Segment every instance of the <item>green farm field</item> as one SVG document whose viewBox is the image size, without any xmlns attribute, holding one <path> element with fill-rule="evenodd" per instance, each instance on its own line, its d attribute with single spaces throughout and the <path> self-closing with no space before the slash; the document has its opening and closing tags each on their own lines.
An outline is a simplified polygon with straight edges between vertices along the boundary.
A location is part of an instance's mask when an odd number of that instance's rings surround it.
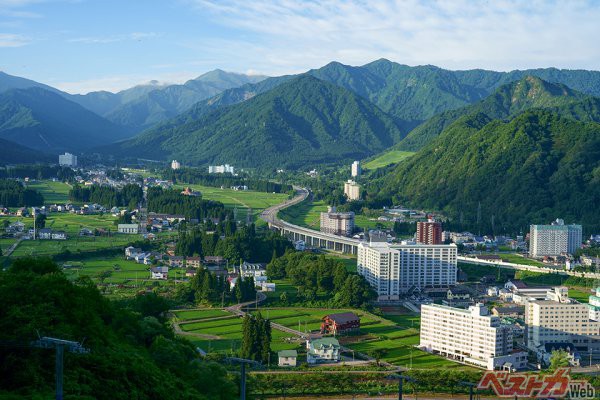
<svg viewBox="0 0 600 400">
<path fill-rule="evenodd" d="M 387 166 L 388 165 L 397 163 L 413 155 L 414 152 L 401 151 L 397 150 L 392 150 L 382 154 L 375 158 L 367 162 L 363 165 L 365 169 L 369 169 L 372 170 Z"/>
<path fill-rule="evenodd" d="M 203 199 L 220 201 L 228 208 L 237 208 L 237 220 L 245 220 L 247 217 L 248 209 L 252 209 L 252 213 L 253 221 L 258 222 L 257 217 L 261 211 L 271 206 L 284 202 L 289 196 L 285 194 L 250 191 L 237 191 L 227 188 L 223 189 L 219 188 L 191 184 L 189 185 L 180 185 L 173 185 L 177 189 L 182 189 L 187 186 L 197 191 L 201 191 Z"/>
<path fill-rule="evenodd" d="M 65 183 L 61 182 L 56 182 L 49 180 L 44 180 L 42 181 L 37 181 L 27 184 L 28 187 L 34 189 L 38 190 L 44 197 L 45 204 L 63 204 L 69 202 L 69 191 L 71 188 L 71 186 Z"/>
</svg>

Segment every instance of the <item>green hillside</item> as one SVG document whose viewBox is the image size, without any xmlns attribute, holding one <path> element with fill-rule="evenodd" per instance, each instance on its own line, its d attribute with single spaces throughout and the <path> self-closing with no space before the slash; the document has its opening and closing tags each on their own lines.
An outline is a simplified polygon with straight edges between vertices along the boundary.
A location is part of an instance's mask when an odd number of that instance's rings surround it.
<svg viewBox="0 0 600 400">
<path fill-rule="evenodd" d="M 130 132 L 113 124 L 107 120 L 51 91 L 36 87 L 27 89 L 13 89 L 0 94 L 0 137 L 30 148 L 47 152 L 78 151 L 92 147 L 117 141 L 131 136 Z"/>
<path fill-rule="evenodd" d="M 10 141 L 4 139 L 0 139 L 0 165 L 13 164 L 28 164 L 50 162 L 55 162 L 57 157 L 38 151 L 37 151 Z"/>
<path fill-rule="evenodd" d="M 304 75 L 284 83 L 269 91 L 242 103 L 222 108 L 197 118 L 192 110 L 129 141 L 102 150 L 108 153 L 122 155 L 135 154 L 141 158 L 164 159 L 175 158 L 188 164 L 227 163 L 242 167 L 295 168 L 306 168 L 315 164 L 343 162 L 367 157 L 388 148 L 402 138 L 402 134 L 391 117 L 366 100 L 347 90 L 309 76 Z"/>
<path fill-rule="evenodd" d="M 414 152 L 403 151 L 397 150 L 391 150 L 383 153 L 375 157 L 370 159 L 363 164 L 363 168 L 372 170 L 387 166 L 393 164 L 395 164 L 413 155 Z"/>
<path fill-rule="evenodd" d="M 521 230 L 526 230 L 530 223 L 543 223 L 559 217 L 571 222 L 578 222 L 591 229 L 600 229 L 600 208 L 596 205 L 600 195 L 600 123 L 573 120 L 546 110 L 529 110 L 508 121 L 495 120 L 482 113 L 462 117 L 446 128 L 442 134 L 405 162 L 401 163 L 370 192 L 379 196 L 392 198 L 395 204 L 408 204 L 427 209 L 442 210 L 456 221 L 462 220 L 468 226 L 477 227 L 477 214 L 480 207 L 480 227 L 485 231 Z"/>
<path fill-rule="evenodd" d="M 395 148 L 399 150 L 415 151 L 421 148 L 438 135 L 448 126 L 462 116 L 477 113 L 482 113 L 494 119 L 503 119 L 531 108 L 554 108 L 576 103 L 588 97 L 561 84 L 553 84 L 532 76 L 527 76 L 517 81 L 499 87 L 493 94 L 474 104 L 456 109 L 443 112 L 433 117 L 413 130 Z"/>
</svg>

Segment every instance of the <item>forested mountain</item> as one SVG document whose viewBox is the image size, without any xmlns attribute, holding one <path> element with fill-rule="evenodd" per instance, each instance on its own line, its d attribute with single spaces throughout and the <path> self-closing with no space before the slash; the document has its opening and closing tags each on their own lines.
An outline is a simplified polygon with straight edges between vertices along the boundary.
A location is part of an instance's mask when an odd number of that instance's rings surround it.
<svg viewBox="0 0 600 400">
<path fill-rule="evenodd" d="M 124 139 L 130 136 L 130 132 L 112 123 L 55 93 L 41 88 L 34 87 L 27 89 L 13 89 L 0 94 L 0 137 L 33 149 L 51 153 L 55 153 L 63 151 L 76 151 Z"/>
<path fill-rule="evenodd" d="M 54 372 L 55 350 L 51 348 L 35 348 L 33 342 L 45 336 L 83 342 L 83 347 L 90 351 L 85 353 L 64 352 L 64 386 L 65 398 L 80 399 L 165 399 L 224 400 L 238 398 L 236 385 L 221 365 L 200 358 L 196 349 L 191 343 L 176 337 L 163 314 L 169 309 L 169 301 L 153 293 L 142 294 L 133 299 L 116 302 L 103 297 L 89 277 L 83 277 L 71 282 L 64 275 L 61 269 L 49 259 L 20 258 L 7 270 L 0 274 L 0 299 L 4 305 L 0 311 L 0 397 L 4 399 L 54 399 L 55 381 Z"/>
<path fill-rule="evenodd" d="M 4 139 L 0 139 L 0 165 L 13 164 L 29 164 L 38 163 L 55 162 L 57 157 L 38 151 L 37 151 L 10 141 Z"/>
<path fill-rule="evenodd" d="M 219 163 L 224 162 L 246 167 L 306 168 L 319 163 L 343 162 L 373 154 L 392 145 L 402 138 L 402 133 L 388 115 L 365 99 L 347 90 L 308 75 L 304 75 L 288 81 L 261 95 L 239 104 L 221 108 L 197 118 L 192 110 L 131 140 L 103 149 L 106 153 L 124 156 L 134 154 L 139 157 L 157 159 L 168 159 L 175 158 L 189 164 Z"/>
<path fill-rule="evenodd" d="M 460 117 L 414 156 L 398 164 L 393 171 L 370 189 L 370 196 L 393 199 L 394 204 L 400 203 L 445 212 L 456 222 L 462 222 L 463 226 L 487 232 L 525 231 L 530 223 L 545 223 L 558 217 L 570 222 L 579 222 L 589 229 L 600 230 L 600 209 L 597 204 L 600 194 L 600 124 L 568 118 L 549 110 L 536 109 L 523 112 L 508 121 L 495 120 L 482 113 Z M 566 108 L 575 109 L 589 105 L 589 100 L 574 103 Z"/>
<path fill-rule="evenodd" d="M 527 76 L 517 81 L 499 87 L 493 94 L 474 104 L 456 109 L 443 112 L 434 116 L 410 132 L 395 148 L 399 150 L 414 151 L 418 150 L 438 135 L 448 126 L 462 116 L 477 113 L 482 113 L 493 119 L 503 119 L 531 108 L 552 108 L 559 107 L 574 103 L 589 97 L 579 92 L 575 91 L 564 85 L 550 83 L 533 76 Z"/>
</svg>

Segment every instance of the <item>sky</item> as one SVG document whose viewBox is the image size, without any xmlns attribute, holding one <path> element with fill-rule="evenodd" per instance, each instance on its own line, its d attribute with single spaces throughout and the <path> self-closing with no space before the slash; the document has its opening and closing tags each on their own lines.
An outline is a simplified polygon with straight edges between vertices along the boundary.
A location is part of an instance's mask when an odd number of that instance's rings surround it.
<svg viewBox="0 0 600 400">
<path fill-rule="evenodd" d="M 503 71 L 542 67 L 600 70 L 600 0 L 517 1 L 513 0 L 392 0 L 388 1 L 356 0 L 311 1 L 307 0 L 0 0 L 0 70 L 10 74 L 29 78 L 72 93 L 85 93 L 98 90 L 116 91 L 153 80 L 171 83 L 181 83 L 217 68 L 228 71 L 273 76 L 301 72 L 336 61 L 352 65 L 361 65 L 382 58 L 408 65 L 430 64 L 450 69 L 480 68 Z"/>
</svg>

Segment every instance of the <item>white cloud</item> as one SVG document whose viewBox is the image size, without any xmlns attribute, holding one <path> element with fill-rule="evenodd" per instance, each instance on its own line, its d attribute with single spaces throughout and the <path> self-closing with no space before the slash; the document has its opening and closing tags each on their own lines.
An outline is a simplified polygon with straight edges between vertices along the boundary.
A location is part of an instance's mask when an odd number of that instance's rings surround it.
<svg viewBox="0 0 600 400">
<path fill-rule="evenodd" d="M 362 64 L 383 57 L 411 65 L 433 64 L 449 68 L 486 68 L 502 70 L 548 66 L 597 69 L 600 58 L 600 47 L 596 44 L 600 33 L 600 1 L 521 1 L 513 0 L 475 1 L 471 0 L 435 1 L 402 0 L 392 1 L 359 1 L 333 0 L 329 1 L 283 0 L 276 2 L 268 0 L 196 0 L 192 3 L 203 16 L 209 15 L 212 21 L 242 32 L 243 37 L 227 39 L 239 44 L 238 58 L 251 67 L 271 73 L 286 73 L 320 66 L 333 60 L 351 64 Z M 211 50 L 211 44 L 198 43 Z"/>
<path fill-rule="evenodd" d="M 30 43 L 29 39 L 21 35 L 17 34 L 10 34 L 0 33 L 0 48 L 5 47 L 19 47 L 24 46 Z"/>
<path fill-rule="evenodd" d="M 71 38 L 67 42 L 74 43 L 97 44 L 103 44 L 119 42 L 126 41 L 141 41 L 146 39 L 153 38 L 159 36 L 159 34 L 152 32 L 133 32 L 135 33 L 117 35 L 86 37 Z"/>
</svg>

